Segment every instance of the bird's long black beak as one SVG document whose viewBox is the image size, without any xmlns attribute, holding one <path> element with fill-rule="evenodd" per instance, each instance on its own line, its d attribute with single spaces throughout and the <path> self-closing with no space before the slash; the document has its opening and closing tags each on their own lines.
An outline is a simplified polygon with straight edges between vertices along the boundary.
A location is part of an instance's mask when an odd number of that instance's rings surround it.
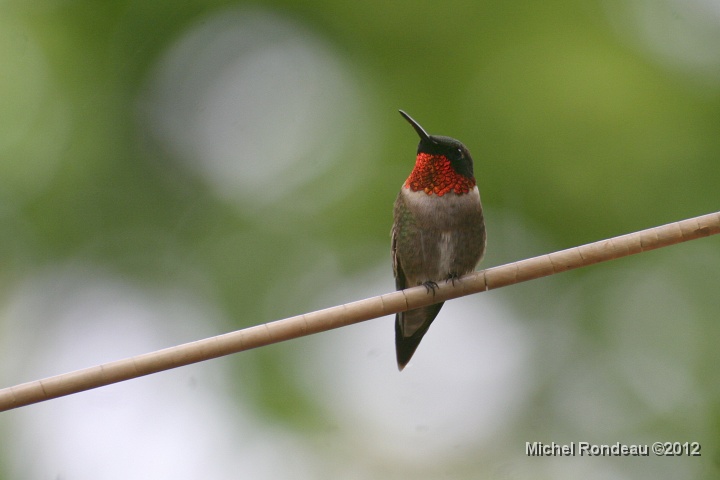
<svg viewBox="0 0 720 480">
<path fill-rule="evenodd" d="M 420 137 L 422 141 L 428 140 L 429 136 L 425 130 L 411 117 L 407 113 L 400 109 L 399 112 L 413 127 L 416 131 Z"/>
</svg>

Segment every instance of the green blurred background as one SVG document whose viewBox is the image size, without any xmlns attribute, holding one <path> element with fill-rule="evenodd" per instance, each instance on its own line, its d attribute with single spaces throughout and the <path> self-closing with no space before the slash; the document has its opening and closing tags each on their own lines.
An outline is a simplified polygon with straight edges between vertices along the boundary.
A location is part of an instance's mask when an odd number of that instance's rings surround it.
<svg viewBox="0 0 720 480">
<path fill-rule="evenodd" d="M 393 287 L 389 250 L 392 202 L 413 164 L 417 137 L 396 111 L 406 109 L 431 133 L 457 137 L 470 148 L 487 215 L 489 242 L 484 266 L 492 266 L 717 210 L 720 144 L 720 2 L 708 0 L 359 2 L 3 0 L 0 7 L 0 385 L 4 387 L 390 291 Z M 407 371 L 396 372 L 391 317 L 0 414 L 0 478 L 124 479 L 131 478 L 402 478 L 425 479 L 717 478 L 720 473 L 720 401 L 718 300 L 719 240 L 710 238 L 447 303 Z M 648 444 L 656 441 L 701 442 L 700 458 L 528 458 L 525 441 Z"/>
</svg>

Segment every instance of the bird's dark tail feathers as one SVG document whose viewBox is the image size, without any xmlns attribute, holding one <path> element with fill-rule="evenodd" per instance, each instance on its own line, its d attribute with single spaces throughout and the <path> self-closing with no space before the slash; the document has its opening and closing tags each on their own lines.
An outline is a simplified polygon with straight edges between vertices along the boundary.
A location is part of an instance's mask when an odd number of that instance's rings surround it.
<svg viewBox="0 0 720 480">
<path fill-rule="evenodd" d="M 401 372 L 410 360 L 429 327 L 438 314 L 444 302 L 442 302 L 425 307 L 396 314 L 395 330 L 396 334 L 396 354 L 398 367 Z M 403 325 L 422 325 L 408 336 L 403 334 Z"/>
</svg>

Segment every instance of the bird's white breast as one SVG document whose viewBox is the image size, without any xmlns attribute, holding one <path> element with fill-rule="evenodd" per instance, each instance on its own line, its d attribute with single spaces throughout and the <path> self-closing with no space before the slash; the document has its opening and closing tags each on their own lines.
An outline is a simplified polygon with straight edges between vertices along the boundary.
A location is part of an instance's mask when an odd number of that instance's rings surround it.
<svg viewBox="0 0 720 480">
<path fill-rule="evenodd" d="M 476 185 L 470 192 L 463 194 L 448 193 L 442 196 L 429 195 L 422 191 L 413 191 L 408 188 L 402 188 L 401 193 L 407 207 L 419 223 L 428 225 L 440 230 L 451 230 L 455 228 L 458 222 L 470 215 L 478 214 L 481 210 L 481 201 L 478 189 Z"/>
</svg>

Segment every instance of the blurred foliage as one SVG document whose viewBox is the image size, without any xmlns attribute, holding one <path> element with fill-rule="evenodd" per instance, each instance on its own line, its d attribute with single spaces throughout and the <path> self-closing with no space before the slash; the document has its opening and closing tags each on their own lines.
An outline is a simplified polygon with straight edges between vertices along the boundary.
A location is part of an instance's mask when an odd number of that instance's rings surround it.
<svg viewBox="0 0 720 480">
<path fill-rule="evenodd" d="M 203 0 L 169 1 L 6 0 L 0 4 L 0 273 L 0 298 L 8 299 L 20 283 L 46 268 L 76 261 L 99 266 L 142 286 L 181 285 L 216 305 L 230 324 L 216 326 L 219 332 L 328 306 L 321 292 L 386 261 L 388 280 L 374 292 L 390 288 L 389 235 L 393 197 L 412 166 L 416 137 L 395 111 L 408 110 L 428 131 L 461 139 L 473 154 L 478 181 L 488 213 L 489 251 L 485 265 L 499 264 L 717 210 L 720 146 L 720 79 L 685 71 L 654 54 L 612 19 L 631 17 L 632 8 L 613 2 L 552 0 L 544 2 L 507 1 L 391 2 L 268 1 L 247 3 Z M 177 40 L 213 13 L 237 7 L 272 12 L 295 23 L 326 43 L 357 83 L 357 108 L 338 126 L 345 134 L 332 165 L 294 191 L 264 205 L 242 205 L 223 196 L 163 146 L 140 113 L 158 63 Z M 613 354 L 619 319 L 629 322 L 643 314 L 645 303 L 628 310 L 622 295 L 635 294 L 652 304 L 657 294 L 641 290 L 649 275 L 670 292 L 681 291 L 699 332 L 684 345 L 703 352 L 684 371 L 706 396 L 697 402 L 716 404 L 715 342 L 717 241 L 705 240 L 706 251 L 690 246 L 606 266 L 598 277 L 582 270 L 515 288 L 504 297 L 518 313 L 551 315 L 568 308 L 555 327 L 579 329 L 581 339 L 563 354 L 592 372 Z M 286 364 L 303 355 L 304 342 L 245 355 L 239 385 L 263 417 L 302 429 L 327 428 L 321 409 L 297 384 Z M 520 415 L 539 431 L 566 434 L 574 427 L 555 424 L 563 391 L 579 373 L 556 366 L 531 400 L 538 406 Z M 718 409 L 707 407 L 704 435 L 717 438 L 720 422 Z M 639 413 L 643 407 L 632 387 L 610 381 Z M 468 456 L 452 474 L 462 476 L 483 467 Z M 718 454 L 708 450 L 708 456 L 707 479 L 717 474 Z M 265 188 L 281 191 L 289 180 L 278 174 Z M 647 421 L 672 424 L 673 411 Z M 677 326 L 657 344 L 671 347 Z M 677 23 L 685 20 L 682 3 L 676 2 Z M 339 295 L 330 301 L 339 303 L 359 298 Z M 678 440 L 688 432 L 670 425 Z M 583 304 L 568 306 L 570 297 L 583 299 Z M 517 446 L 529 439 L 518 431 Z M 611 288 L 616 282 L 627 287 L 624 292 Z"/>
</svg>

